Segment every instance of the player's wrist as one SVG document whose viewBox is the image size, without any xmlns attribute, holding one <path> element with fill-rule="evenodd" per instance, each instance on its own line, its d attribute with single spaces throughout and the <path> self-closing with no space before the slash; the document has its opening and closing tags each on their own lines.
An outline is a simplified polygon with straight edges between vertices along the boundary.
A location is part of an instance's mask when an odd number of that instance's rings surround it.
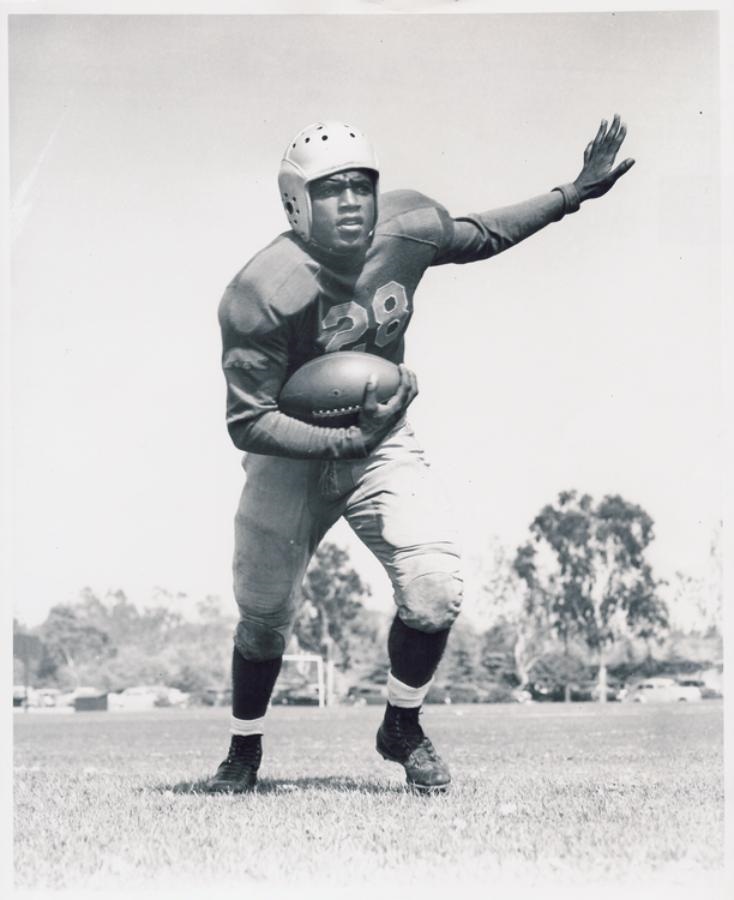
<svg viewBox="0 0 734 900">
<path fill-rule="evenodd" d="M 559 192 L 563 199 L 563 216 L 577 211 L 584 198 L 575 181 L 554 187 L 551 191 Z"/>
<path fill-rule="evenodd" d="M 367 456 L 373 451 L 388 435 L 404 417 L 403 413 L 382 420 L 379 425 L 371 425 L 363 422 L 360 428 Z"/>
<path fill-rule="evenodd" d="M 367 439 L 362 429 L 357 425 L 353 425 L 348 430 L 350 438 L 350 442 L 355 453 L 354 458 L 366 458 L 370 453 L 372 448 L 370 447 Z"/>
<path fill-rule="evenodd" d="M 363 443 L 365 450 L 365 455 L 369 455 L 378 445 L 383 439 L 386 434 L 388 429 L 382 428 L 378 429 L 374 428 L 366 428 L 362 425 L 361 430 L 362 443 Z"/>
</svg>

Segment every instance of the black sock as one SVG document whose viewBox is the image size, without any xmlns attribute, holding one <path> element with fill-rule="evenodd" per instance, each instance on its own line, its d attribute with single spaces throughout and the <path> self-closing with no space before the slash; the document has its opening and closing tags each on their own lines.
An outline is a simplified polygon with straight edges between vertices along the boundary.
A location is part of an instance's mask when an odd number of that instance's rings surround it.
<svg viewBox="0 0 734 900">
<path fill-rule="evenodd" d="M 282 657 L 264 661 L 252 661 L 244 658 L 236 647 L 233 652 L 232 669 L 232 710 L 235 718 L 248 720 L 260 718 L 266 714 L 271 694 L 282 664 Z"/>
<path fill-rule="evenodd" d="M 405 625 L 400 618 L 396 615 L 393 621 L 388 638 L 388 652 L 393 676 L 403 683 L 411 687 L 420 687 L 427 683 L 433 676 L 445 650 L 450 629 L 432 633 L 423 632 Z"/>
</svg>

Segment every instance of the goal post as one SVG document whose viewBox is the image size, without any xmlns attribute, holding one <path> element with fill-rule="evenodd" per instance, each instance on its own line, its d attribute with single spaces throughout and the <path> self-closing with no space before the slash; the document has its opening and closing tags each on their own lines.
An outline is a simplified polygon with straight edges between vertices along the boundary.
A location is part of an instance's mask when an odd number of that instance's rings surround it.
<svg viewBox="0 0 734 900">
<path fill-rule="evenodd" d="M 318 706 L 322 708 L 333 703 L 334 699 L 333 668 L 333 662 L 325 665 L 322 656 L 315 654 L 284 654 L 283 661 L 295 664 L 299 672 L 313 671 L 313 665 L 316 669 L 316 680 L 318 695 Z"/>
</svg>

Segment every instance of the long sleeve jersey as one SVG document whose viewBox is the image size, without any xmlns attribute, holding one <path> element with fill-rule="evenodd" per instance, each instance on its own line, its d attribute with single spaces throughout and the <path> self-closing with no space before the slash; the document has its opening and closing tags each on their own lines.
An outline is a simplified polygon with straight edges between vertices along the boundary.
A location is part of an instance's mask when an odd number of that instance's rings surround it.
<svg viewBox="0 0 734 900">
<path fill-rule="evenodd" d="M 412 315 L 414 292 L 428 267 L 450 263 L 465 263 L 486 259 L 512 246 L 564 215 L 564 197 L 557 191 L 497 210 L 453 219 L 442 205 L 419 193 L 405 190 L 381 194 L 373 240 L 364 254 L 341 259 L 304 242 L 292 232 L 282 234 L 246 264 L 227 287 L 218 310 L 223 344 L 222 364 L 227 386 L 227 427 L 234 444 L 243 451 L 295 458 L 337 459 L 363 457 L 366 452 L 359 428 L 325 428 L 298 421 L 279 411 L 278 397 L 283 384 L 295 370 L 314 357 L 341 350 L 355 350 L 376 354 L 397 364 L 403 361 L 405 333 Z"/>
</svg>

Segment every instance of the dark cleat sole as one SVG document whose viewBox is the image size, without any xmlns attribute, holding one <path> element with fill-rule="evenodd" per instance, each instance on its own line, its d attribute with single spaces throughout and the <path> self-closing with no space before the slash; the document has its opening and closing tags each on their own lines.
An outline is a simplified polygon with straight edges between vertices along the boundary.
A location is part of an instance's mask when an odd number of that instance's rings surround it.
<svg viewBox="0 0 734 900">
<path fill-rule="evenodd" d="M 426 785 L 413 781 L 406 775 L 406 784 L 409 789 L 422 795 L 428 795 L 443 794 L 448 792 L 451 782 L 447 782 L 437 785 Z M 394 762 L 404 767 L 406 766 L 401 760 L 387 753 L 377 746 L 377 751 L 382 758 L 387 761 Z"/>
<path fill-rule="evenodd" d="M 411 792 L 424 796 L 433 796 L 447 794 L 450 788 L 450 782 L 442 785 L 430 786 L 423 785 L 413 782 L 406 778 L 406 785 Z"/>
<path fill-rule="evenodd" d="M 228 795 L 251 793 L 257 790 L 257 782 L 256 780 L 249 784 L 239 785 L 235 785 L 224 783 L 216 783 L 204 785 L 203 793 L 210 794 L 230 794 Z"/>
</svg>

